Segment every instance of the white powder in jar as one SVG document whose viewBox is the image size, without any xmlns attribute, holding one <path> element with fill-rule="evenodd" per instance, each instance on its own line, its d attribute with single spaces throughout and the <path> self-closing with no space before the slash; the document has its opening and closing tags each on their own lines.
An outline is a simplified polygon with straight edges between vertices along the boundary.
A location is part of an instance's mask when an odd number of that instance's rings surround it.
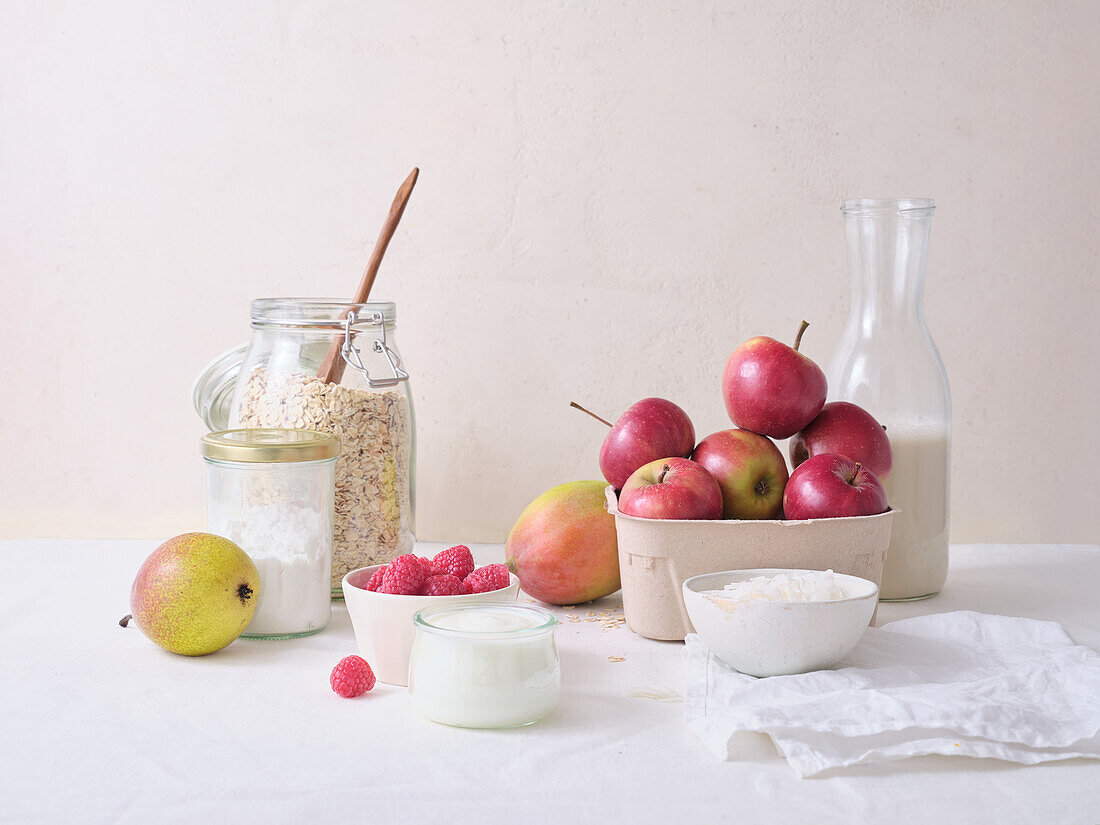
<svg viewBox="0 0 1100 825">
<path fill-rule="evenodd" d="M 322 532 L 329 519 L 316 510 L 279 502 L 250 507 L 245 513 L 243 522 L 231 522 L 227 535 L 250 556 L 257 568 L 260 580 L 259 597 L 254 616 L 243 636 L 294 635 L 315 632 L 327 625 L 331 614 L 331 542 Z"/>
<path fill-rule="evenodd" d="M 826 601 L 848 598 L 848 595 L 832 570 L 822 571 L 792 571 L 769 576 L 757 576 L 746 580 L 728 583 L 723 590 L 706 591 L 705 595 L 724 599 L 747 600 L 762 600 L 772 602 L 803 602 Z"/>
</svg>

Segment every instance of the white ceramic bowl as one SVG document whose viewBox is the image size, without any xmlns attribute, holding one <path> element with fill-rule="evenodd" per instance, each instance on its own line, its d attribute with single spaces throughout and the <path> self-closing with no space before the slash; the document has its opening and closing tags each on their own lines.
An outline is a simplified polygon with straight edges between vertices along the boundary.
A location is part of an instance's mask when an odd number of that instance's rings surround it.
<svg viewBox="0 0 1100 825">
<path fill-rule="evenodd" d="M 830 667 L 852 650 L 861 639 L 875 611 L 879 589 L 874 582 L 854 576 L 835 574 L 840 585 L 849 596 L 840 600 L 807 602 L 776 602 L 749 599 L 737 600 L 705 595 L 703 591 L 722 590 L 727 584 L 755 577 L 805 571 L 781 569 L 751 569 L 728 571 L 691 577 L 683 583 L 684 603 L 696 633 L 715 655 L 740 672 L 759 677 L 803 673 Z"/>
<path fill-rule="evenodd" d="M 407 686 L 409 661 L 415 634 L 413 617 L 417 611 L 430 607 L 446 605 L 458 605 L 469 602 L 516 602 L 519 589 L 519 579 L 510 572 L 510 585 L 499 590 L 486 593 L 449 596 L 414 596 L 385 594 L 365 589 L 373 573 L 384 565 L 374 565 L 354 570 L 345 575 L 342 581 L 342 590 L 361 656 L 370 664 L 378 680 L 391 685 Z"/>
</svg>

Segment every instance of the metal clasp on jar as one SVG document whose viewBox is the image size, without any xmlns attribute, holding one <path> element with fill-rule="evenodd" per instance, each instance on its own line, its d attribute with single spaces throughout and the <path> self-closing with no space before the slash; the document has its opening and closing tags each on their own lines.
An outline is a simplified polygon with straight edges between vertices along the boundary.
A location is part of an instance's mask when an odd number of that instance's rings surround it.
<svg viewBox="0 0 1100 825">
<path fill-rule="evenodd" d="M 373 378 L 363 364 L 359 350 L 352 343 L 352 327 L 358 321 L 357 312 L 352 309 L 344 319 L 344 341 L 341 347 L 341 354 L 346 363 L 361 372 L 371 388 L 379 388 L 392 387 L 403 381 L 408 380 L 409 374 L 401 367 L 401 360 L 397 353 L 389 347 L 386 335 L 386 327 L 382 311 L 373 311 L 365 322 L 377 326 L 381 329 L 381 336 L 373 340 L 373 350 L 386 358 L 392 373 L 388 378 Z"/>
</svg>

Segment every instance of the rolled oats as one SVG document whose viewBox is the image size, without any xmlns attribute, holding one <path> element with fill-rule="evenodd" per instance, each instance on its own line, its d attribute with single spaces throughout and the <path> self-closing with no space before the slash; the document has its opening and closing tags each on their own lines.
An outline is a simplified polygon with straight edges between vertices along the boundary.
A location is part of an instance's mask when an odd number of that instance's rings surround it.
<svg viewBox="0 0 1100 825">
<path fill-rule="evenodd" d="M 414 544 L 411 503 L 410 465 L 412 449 L 411 414 L 404 389 L 376 391 L 329 384 L 314 376 L 298 372 L 288 373 L 262 369 L 253 370 L 244 388 L 239 406 L 239 427 L 284 427 L 315 430 L 335 434 L 342 443 L 335 469 L 335 513 L 332 574 L 332 593 L 339 595 L 344 574 L 359 567 L 386 562 L 403 553 L 411 552 Z"/>
</svg>

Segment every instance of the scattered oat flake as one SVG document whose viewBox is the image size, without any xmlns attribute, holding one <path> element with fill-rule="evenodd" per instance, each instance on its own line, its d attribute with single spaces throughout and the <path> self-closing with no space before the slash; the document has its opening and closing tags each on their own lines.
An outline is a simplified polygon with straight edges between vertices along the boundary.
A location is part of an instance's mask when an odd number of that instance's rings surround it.
<svg viewBox="0 0 1100 825">
<path fill-rule="evenodd" d="M 632 688 L 625 693 L 628 698 L 635 698 L 648 699 L 663 703 L 683 702 L 683 697 L 678 693 L 666 688 L 644 687 L 642 688 Z"/>
<path fill-rule="evenodd" d="M 609 656 L 608 659 L 609 662 L 614 663 L 624 662 L 626 657 L 616 656 Z"/>
</svg>

